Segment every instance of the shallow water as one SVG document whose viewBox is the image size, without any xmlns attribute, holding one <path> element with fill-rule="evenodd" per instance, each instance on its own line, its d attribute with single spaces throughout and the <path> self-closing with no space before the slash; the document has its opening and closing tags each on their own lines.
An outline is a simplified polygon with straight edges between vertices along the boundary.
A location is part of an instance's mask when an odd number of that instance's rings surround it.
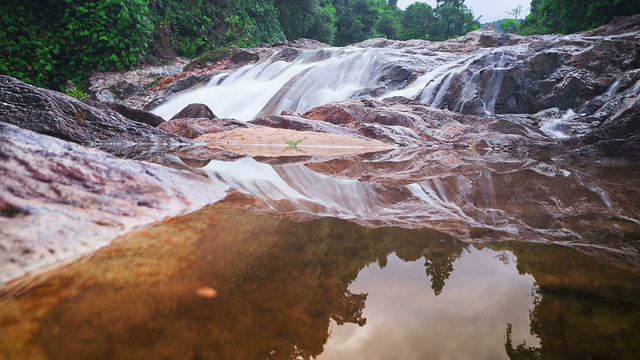
<svg viewBox="0 0 640 360">
<path fill-rule="evenodd" d="M 186 216 L 170 220 L 122 238 L 82 261 L 7 289 L 0 298 L 0 359 L 278 359 L 301 358 L 340 359 L 587 359 L 635 359 L 640 352 L 640 290 L 637 169 L 628 167 L 558 165 L 510 155 L 462 153 L 426 153 L 404 155 L 385 153 L 348 158 L 242 159 L 234 162 L 204 161 L 191 171 L 222 179 L 236 190 L 226 200 Z"/>
</svg>

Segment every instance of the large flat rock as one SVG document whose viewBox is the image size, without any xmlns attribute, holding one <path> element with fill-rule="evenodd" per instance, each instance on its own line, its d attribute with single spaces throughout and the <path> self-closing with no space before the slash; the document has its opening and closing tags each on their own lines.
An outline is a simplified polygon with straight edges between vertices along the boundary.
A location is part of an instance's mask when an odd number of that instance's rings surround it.
<svg viewBox="0 0 640 360">
<path fill-rule="evenodd" d="M 49 266 L 71 261 L 109 244 L 111 240 L 133 229 L 195 210 L 224 198 L 227 193 L 227 185 L 192 172 L 176 170 L 155 164 L 118 158 L 101 151 L 26 130 L 0 122 L 0 225 L 0 284 L 43 269 Z"/>
</svg>

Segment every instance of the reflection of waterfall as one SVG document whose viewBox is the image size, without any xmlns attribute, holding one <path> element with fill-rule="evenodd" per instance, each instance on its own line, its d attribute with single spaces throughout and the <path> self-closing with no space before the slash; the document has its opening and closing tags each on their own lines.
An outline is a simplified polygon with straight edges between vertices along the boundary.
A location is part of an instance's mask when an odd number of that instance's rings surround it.
<svg viewBox="0 0 640 360">
<path fill-rule="evenodd" d="M 234 162 L 211 161 L 204 169 L 210 176 L 220 179 L 235 189 L 255 196 L 273 210 L 286 212 L 292 210 L 292 204 L 295 211 L 321 216 L 330 216 L 346 219 L 357 219 L 361 221 L 386 223 L 390 225 L 397 225 L 405 219 L 407 225 L 419 222 L 426 218 L 432 221 L 454 220 L 475 226 L 483 226 L 465 213 L 459 206 L 447 199 L 445 192 L 439 180 L 426 180 L 421 183 L 397 187 L 384 187 L 371 183 L 354 180 L 339 179 L 315 172 L 303 165 L 273 166 L 256 162 L 254 159 L 247 158 Z"/>
<path fill-rule="evenodd" d="M 625 190 L 613 191 L 610 184 L 583 180 L 577 175 L 547 164 L 530 161 L 510 163 L 504 159 L 495 165 L 499 170 L 484 166 L 458 171 L 470 165 L 462 165 L 451 158 L 444 162 L 440 157 L 439 165 L 452 161 L 453 168 L 437 168 L 434 161 L 430 166 L 416 166 L 403 156 L 403 162 L 395 162 L 381 153 L 380 158 L 368 159 L 353 168 L 341 169 L 340 174 L 349 174 L 357 168 L 358 177 L 350 179 L 334 177 L 329 163 L 322 165 L 305 165 L 305 161 L 292 164 L 272 165 L 245 158 L 234 162 L 212 161 L 202 169 L 211 177 L 219 179 L 234 189 L 255 197 L 263 209 L 288 216 L 304 214 L 348 219 L 367 226 L 396 226 L 406 228 L 432 227 L 462 239 L 499 233 L 502 239 L 518 239 L 524 236 L 532 240 L 574 241 L 604 231 L 601 227 L 604 223 L 596 221 L 585 224 L 585 219 L 601 218 L 604 214 L 624 226 L 633 228 L 640 224 L 635 207 L 631 206 L 621 209 L 620 204 L 632 204 L 637 200 L 625 200 L 621 203 L 620 197 L 634 199 L 638 196 Z M 386 165 L 395 172 L 392 181 L 372 177 L 370 172 L 383 173 Z M 403 165 L 417 172 L 408 177 L 409 181 L 397 181 Z"/>
<path fill-rule="evenodd" d="M 207 104 L 218 117 L 249 120 L 258 115 L 276 114 L 286 110 L 301 112 L 325 103 L 386 92 L 389 87 L 400 87 L 406 85 L 395 71 L 404 66 L 415 68 L 423 66 L 427 59 L 418 55 L 410 56 L 391 49 L 338 49 L 331 48 L 311 51 L 301 51 L 300 55 L 292 62 L 283 61 L 277 54 L 256 64 L 248 65 L 225 77 L 219 75 L 205 87 L 177 96 L 153 111 L 166 118 L 170 118 L 188 104 L 197 102 Z"/>
</svg>

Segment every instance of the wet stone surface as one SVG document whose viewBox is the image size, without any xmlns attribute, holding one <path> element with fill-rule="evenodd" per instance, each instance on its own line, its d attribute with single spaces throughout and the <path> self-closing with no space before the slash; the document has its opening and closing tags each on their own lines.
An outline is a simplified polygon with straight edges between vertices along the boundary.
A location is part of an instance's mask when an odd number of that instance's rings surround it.
<svg viewBox="0 0 640 360">
<path fill-rule="evenodd" d="M 152 357 L 222 359 L 273 358 L 419 358 L 427 354 L 437 358 L 631 358 L 640 351 L 640 275 L 638 171 L 635 167 L 596 165 L 582 166 L 536 161 L 525 154 L 396 149 L 392 151 L 350 156 L 317 157 L 209 159 L 206 152 L 169 156 L 164 164 L 219 180 L 231 189 L 227 199 L 183 217 L 174 218 L 122 237 L 85 260 L 37 277 L 23 278 L 4 287 L 0 296 L 0 354 L 7 359 L 127 358 Z M 3 216 L 14 214 L 11 208 L 2 208 Z"/>
</svg>

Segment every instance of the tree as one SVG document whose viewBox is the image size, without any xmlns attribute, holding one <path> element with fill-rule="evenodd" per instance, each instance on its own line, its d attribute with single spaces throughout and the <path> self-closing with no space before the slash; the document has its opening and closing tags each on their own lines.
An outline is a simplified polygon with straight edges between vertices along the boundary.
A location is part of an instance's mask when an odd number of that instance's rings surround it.
<svg viewBox="0 0 640 360">
<path fill-rule="evenodd" d="M 526 18 L 522 25 L 521 34 L 544 33 L 570 33 L 587 30 L 600 26 L 619 16 L 625 16 L 640 13 L 640 2 L 636 0 L 615 0 L 611 1 L 599 0 L 583 0 L 579 1 L 571 0 L 532 0 L 531 4 L 530 13 Z"/>
<path fill-rule="evenodd" d="M 427 39 L 427 34 L 433 26 L 435 20 L 432 7 L 425 3 L 421 2 L 416 2 L 407 7 L 403 14 L 401 23 L 402 25 L 402 32 L 400 37 L 402 40 L 415 39 Z"/>
<path fill-rule="evenodd" d="M 333 44 L 335 37 L 336 28 L 335 24 L 337 20 L 336 15 L 336 10 L 331 2 L 327 1 L 324 5 L 319 8 L 316 16 L 315 21 L 307 32 L 306 37 L 310 38 L 329 44 Z"/>
<path fill-rule="evenodd" d="M 278 10 L 280 23 L 288 40 L 294 40 L 305 36 L 312 26 L 316 21 L 320 11 L 320 0 L 275 0 L 275 5 Z"/>
<path fill-rule="evenodd" d="M 513 16 L 513 18 L 517 20 L 519 16 L 519 15 L 523 13 L 523 6 L 521 5 L 517 5 L 517 6 L 507 13 Z"/>
<path fill-rule="evenodd" d="M 474 17 L 472 13 L 464 3 L 464 0 L 440 0 L 434 11 L 434 15 L 435 21 L 428 34 L 428 39 L 436 41 L 441 41 L 463 35 L 471 31 L 479 29 L 479 21 Z"/>
<path fill-rule="evenodd" d="M 516 33 L 519 31 L 520 27 L 520 23 L 518 20 L 514 19 L 506 19 L 500 23 L 500 28 L 502 28 L 505 32 L 510 33 Z"/>
</svg>

